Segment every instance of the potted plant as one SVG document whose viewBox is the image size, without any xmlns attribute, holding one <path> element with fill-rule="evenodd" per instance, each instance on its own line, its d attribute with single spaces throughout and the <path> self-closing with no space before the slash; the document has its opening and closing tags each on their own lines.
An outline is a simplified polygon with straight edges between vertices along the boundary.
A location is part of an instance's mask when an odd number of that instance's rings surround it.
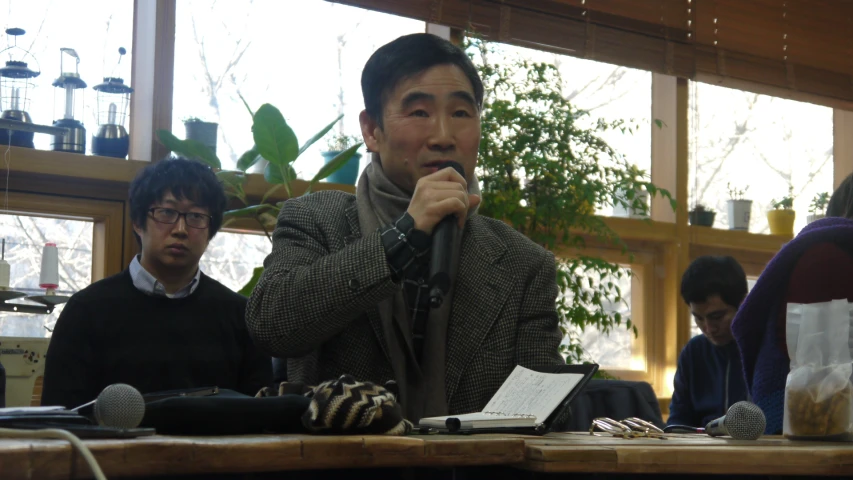
<svg viewBox="0 0 853 480">
<path fill-rule="evenodd" d="M 793 209 L 793 187 L 790 186 L 788 195 L 777 201 L 775 200 L 771 201 L 771 210 L 766 213 L 771 234 L 776 235 L 793 236 L 795 213 Z"/>
<path fill-rule="evenodd" d="M 745 194 L 748 189 L 748 186 L 741 189 L 732 186 L 730 182 L 727 186 L 730 198 L 727 203 L 729 226 L 729 230 L 739 230 L 748 231 L 751 219 L 752 200 L 745 199 Z"/>
<path fill-rule="evenodd" d="M 275 226 L 277 214 L 284 201 L 273 203 L 268 200 L 276 190 L 283 187 L 289 199 L 294 195 L 292 184 L 296 177 L 293 165 L 300 155 L 329 132 L 342 117 L 340 116 L 300 146 L 298 139 L 277 108 L 269 104 L 263 104 L 255 113 L 246 105 L 252 118 L 252 131 L 255 145 L 238 159 L 236 172 L 221 170 L 221 162 L 212 150 L 201 142 L 192 139 L 180 140 L 167 130 L 156 131 L 160 142 L 173 152 L 205 163 L 215 170 L 229 200 L 234 200 L 245 206 L 224 212 L 223 228 L 239 218 L 251 218 L 257 221 L 271 242 L 270 230 Z M 270 187 L 258 204 L 251 201 L 244 192 L 248 178 L 246 171 L 262 160 L 268 161 L 263 173 L 264 178 Z M 323 167 L 309 182 L 305 194 L 309 194 L 316 183 L 326 178 L 344 165 L 362 144 L 358 143 L 340 153 Z M 261 266 L 255 268 L 251 279 L 238 293 L 249 296 L 260 278 L 265 267 Z"/>
<path fill-rule="evenodd" d="M 350 159 L 339 169 L 326 178 L 326 182 L 355 185 L 358 177 L 361 155 L 360 153 L 354 153 Z M 327 164 L 337 157 L 340 153 L 355 145 L 360 143 L 361 139 L 355 136 L 350 136 L 342 134 L 336 134 L 329 138 L 326 151 L 320 152 Z"/>
<path fill-rule="evenodd" d="M 811 223 L 815 221 L 826 217 L 826 210 L 829 202 L 830 194 L 826 192 L 823 192 L 816 195 L 813 199 L 809 208 L 809 214 L 807 217 L 807 223 Z"/>
<path fill-rule="evenodd" d="M 709 227 L 713 227 L 716 213 L 714 210 L 706 207 L 702 203 L 697 203 L 693 210 L 689 212 L 689 221 L 691 225 Z"/>
<path fill-rule="evenodd" d="M 185 139 L 199 142 L 209 148 L 215 155 L 216 151 L 218 123 L 201 121 L 203 120 L 195 117 L 191 117 L 184 120 L 185 132 Z"/>
</svg>

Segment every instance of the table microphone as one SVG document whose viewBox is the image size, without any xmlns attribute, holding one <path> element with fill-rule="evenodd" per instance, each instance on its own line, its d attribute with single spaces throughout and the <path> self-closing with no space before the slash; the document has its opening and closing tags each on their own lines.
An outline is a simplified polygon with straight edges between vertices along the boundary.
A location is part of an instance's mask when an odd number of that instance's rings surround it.
<svg viewBox="0 0 853 480">
<path fill-rule="evenodd" d="M 457 216 L 452 214 L 443 218 L 436 226 L 433 231 L 430 263 L 430 278 L 428 284 L 430 291 L 430 306 L 437 309 L 442 305 L 445 295 L 449 292 L 451 285 L 451 275 L 453 255 L 453 250 L 458 243 L 458 236 L 460 232 Z M 445 161 L 441 168 L 451 167 L 464 177 L 464 169 L 460 164 L 454 161 Z"/>
<path fill-rule="evenodd" d="M 75 408 L 71 411 L 79 411 L 92 405 L 93 416 L 100 426 L 122 429 L 136 428 L 141 423 L 145 413 L 145 402 L 140 392 L 130 385 L 118 383 L 107 386 L 98 396 L 95 400 Z"/>
<path fill-rule="evenodd" d="M 725 415 L 708 423 L 705 428 L 705 433 L 711 436 L 730 436 L 734 439 L 741 440 L 756 440 L 764 433 L 766 425 L 766 418 L 761 409 L 753 403 L 745 401 L 739 401 L 731 406 Z"/>
</svg>

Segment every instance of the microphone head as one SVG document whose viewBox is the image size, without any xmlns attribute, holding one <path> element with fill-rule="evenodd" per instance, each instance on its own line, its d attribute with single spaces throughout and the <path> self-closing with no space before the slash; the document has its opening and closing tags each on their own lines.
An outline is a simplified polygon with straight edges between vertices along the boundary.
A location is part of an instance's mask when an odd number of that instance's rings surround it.
<svg viewBox="0 0 853 480">
<path fill-rule="evenodd" d="M 145 402 L 139 391 L 127 384 L 114 384 L 108 386 L 98 395 L 94 405 L 94 416 L 99 425 L 112 428 L 127 429 L 139 427 L 145 413 Z"/>
<path fill-rule="evenodd" d="M 756 440 L 764 433 L 766 425 L 766 419 L 764 413 L 758 406 L 753 403 L 745 401 L 739 401 L 730 407 L 725 417 L 724 424 L 725 428 L 733 439 L 744 440 Z"/>
<path fill-rule="evenodd" d="M 453 161 L 450 160 L 442 162 L 440 169 L 450 167 L 457 171 L 461 176 L 465 177 L 465 174 L 464 169 L 460 163 Z"/>
</svg>

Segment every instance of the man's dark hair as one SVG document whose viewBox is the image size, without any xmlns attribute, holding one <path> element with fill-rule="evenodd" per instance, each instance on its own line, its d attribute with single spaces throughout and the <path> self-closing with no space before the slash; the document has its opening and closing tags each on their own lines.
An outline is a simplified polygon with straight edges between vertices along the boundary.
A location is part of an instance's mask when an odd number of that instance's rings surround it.
<svg viewBox="0 0 853 480">
<path fill-rule="evenodd" d="M 130 185 L 129 192 L 130 213 L 132 222 L 144 230 L 146 227 L 149 208 L 161 200 L 168 191 L 178 200 L 188 199 L 197 205 L 208 209 L 211 217 L 207 238 L 212 239 L 221 227 L 223 216 L 227 201 L 223 188 L 211 168 L 199 162 L 179 157 L 171 157 L 146 167 L 138 173 Z M 140 246 L 142 240 L 134 233 Z"/>
<path fill-rule="evenodd" d="M 738 308 L 748 293 L 748 287 L 746 275 L 741 265 L 732 256 L 701 256 L 693 261 L 683 275 L 681 285 L 681 296 L 687 304 L 694 303 L 703 303 L 710 297 L 718 294 L 726 304 Z"/>
<path fill-rule="evenodd" d="M 376 50 L 366 63 L 362 73 L 361 84 L 367 114 L 382 127 L 383 105 L 396 86 L 402 81 L 435 66 L 442 65 L 455 65 L 461 69 L 472 85 L 477 106 L 482 107 L 484 92 L 483 83 L 473 63 L 464 51 L 449 41 L 432 34 L 418 33 L 400 37 Z"/>
<path fill-rule="evenodd" d="M 828 204 L 826 212 L 826 216 L 831 217 L 836 217 L 853 218 L 853 174 L 846 177 L 832 195 Z"/>
</svg>

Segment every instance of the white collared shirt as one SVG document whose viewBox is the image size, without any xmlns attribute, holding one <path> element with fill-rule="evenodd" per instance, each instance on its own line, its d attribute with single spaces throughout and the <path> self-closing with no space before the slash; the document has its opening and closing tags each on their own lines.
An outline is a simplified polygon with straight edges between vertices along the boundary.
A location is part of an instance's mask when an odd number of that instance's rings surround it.
<svg viewBox="0 0 853 480">
<path fill-rule="evenodd" d="M 185 286 L 173 294 L 168 294 L 162 284 L 142 266 L 139 260 L 139 254 L 133 258 L 129 268 L 131 277 L 135 288 L 146 294 L 154 296 L 163 296 L 172 299 L 184 298 L 192 294 L 199 285 L 201 272 L 198 268 L 192 280 Z"/>
</svg>

